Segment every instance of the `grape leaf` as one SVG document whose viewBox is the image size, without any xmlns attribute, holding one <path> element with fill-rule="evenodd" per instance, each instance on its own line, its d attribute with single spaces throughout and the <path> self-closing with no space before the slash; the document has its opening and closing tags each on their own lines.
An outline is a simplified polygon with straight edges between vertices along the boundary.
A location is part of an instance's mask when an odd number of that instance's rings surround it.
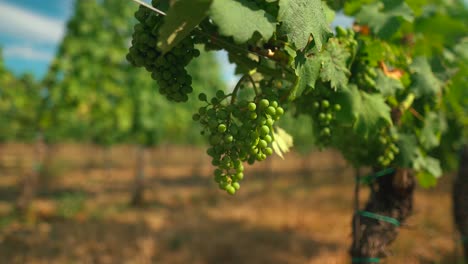
<svg viewBox="0 0 468 264">
<path fill-rule="evenodd" d="M 278 20 L 282 23 L 280 28 L 281 32 L 288 35 L 290 42 L 294 43 L 298 49 L 304 49 L 308 43 L 311 35 L 313 36 L 316 47 L 321 50 L 323 44 L 331 34 L 331 32 L 328 26 L 321 0 L 279 0 L 279 9 Z"/>
<path fill-rule="evenodd" d="M 163 24 L 159 30 L 160 37 L 157 45 L 162 52 L 166 52 L 170 50 L 189 34 L 206 16 L 213 0 L 177 0 L 174 4 L 168 11 Z"/>
<path fill-rule="evenodd" d="M 334 38 L 330 38 L 328 42 L 323 51 L 319 54 L 318 59 L 321 65 L 320 76 L 323 81 L 329 81 L 332 88 L 336 89 L 341 88 L 345 88 L 348 82 L 348 76 L 351 74 L 347 67 L 347 61 L 350 56 L 350 54 L 347 49 L 346 49 L 340 45 L 338 39 Z"/>
<path fill-rule="evenodd" d="M 377 1 L 368 5 L 362 6 L 360 11 L 356 15 L 356 19 L 359 23 L 367 25 L 372 29 L 372 31 L 380 37 L 386 39 L 392 36 L 396 32 L 397 32 L 401 24 L 401 19 L 410 22 L 414 21 L 413 12 L 409 6 L 402 0 L 395 0 L 391 1 L 387 0 L 388 1 Z"/>
<path fill-rule="evenodd" d="M 342 110 L 337 113 L 336 118 L 339 123 L 346 124 L 351 119 L 353 123 L 353 128 L 356 134 L 360 135 L 364 138 L 368 138 L 370 134 L 380 129 L 383 124 L 391 124 L 390 108 L 386 105 L 385 100 L 381 94 L 371 94 L 358 90 L 356 86 L 352 85 L 346 89 L 340 90 L 336 96 L 337 103 L 342 104 Z"/>
<path fill-rule="evenodd" d="M 403 90 L 404 88 L 403 84 L 399 80 L 392 78 L 386 76 L 382 70 L 378 70 L 377 73 L 376 85 L 376 89 L 381 92 L 381 93 L 385 98 L 387 97 L 394 96 L 397 91 L 399 90 Z"/>
<path fill-rule="evenodd" d="M 438 178 L 442 175 L 442 171 L 439 160 L 429 156 L 424 156 L 420 152 L 418 156 L 414 163 L 414 169 L 418 172 L 416 175 L 419 183 L 424 187 L 430 187 L 435 186 L 437 182 L 437 178 Z"/>
<path fill-rule="evenodd" d="M 277 126 L 273 132 L 274 140 L 272 143 L 272 147 L 276 154 L 279 156 L 283 159 L 284 159 L 283 153 L 287 153 L 293 145 L 293 139 L 291 135 L 290 135 L 284 130 Z"/>
<path fill-rule="evenodd" d="M 318 59 L 313 57 L 311 58 L 306 57 L 303 53 L 298 53 L 295 59 L 295 72 L 297 77 L 297 81 L 292 91 L 289 99 L 291 100 L 295 99 L 296 95 L 299 95 L 303 93 L 307 93 L 311 90 L 315 88 L 315 83 L 319 77 L 320 69 L 321 65 Z"/>
<path fill-rule="evenodd" d="M 209 13 L 210 17 L 219 28 L 220 35 L 233 37 L 234 41 L 239 44 L 246 43 L 253 35 L 256 32 L 260 33 L 264 39 L 269 39 L 273 34 L 276 28 L 276 22 L 274 18 L 263 10 L 258 7 L 255 3 L 247 0 L 225 0 L 219 1 L 213 1 L 213 2 L 210 8 Z"/>
<path fill-rule="evenodd" d="M 410 66 L 410 70 L 412 74 L 412 84 L 410 88 L 414 93 L 417 97 L 424 97 L 428 96 L 428 97 L 436 95 L 440 92 L 442 84 L 438 78 L 434 74 L 431 69 L 431 67 L 428 62 L 426 58 L 422 57 L 417 57 Z"/>
<path fill-rule="evenodd" d="M 442 133 L 445 131 L 445 124 L 441 116 L 434 112 L 428 112 L 424 120 L 424 125 L 420 133 L 419 138 L 422 147 L 426 149 L 430 149 L 438 146 L 439 145 Z"/>
<path fill-rule="evenodd" d="M 399 150 L 399 155 L 398 155 L 396 160 L 399 165 L 406 168 L 411 168 L 412 166 L 413 160 L 416 158 L 417 154 L 418 147 L 417 140 L 415 136 L 411 134 L 399 134 L 399 138 L 397 143 Z"/>
</svg>

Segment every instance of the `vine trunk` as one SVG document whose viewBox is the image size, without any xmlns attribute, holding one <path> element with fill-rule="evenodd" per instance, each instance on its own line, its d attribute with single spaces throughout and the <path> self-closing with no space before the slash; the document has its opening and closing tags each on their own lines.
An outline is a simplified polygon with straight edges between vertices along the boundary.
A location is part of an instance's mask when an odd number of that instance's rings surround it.
<svg viewBox="0 0 468 264">
<path fill-rule="evenodd" d="M 463 247 L 465 258 L 468 262 L 468 145 L 463 145 L 460 155 L 458 176 L 456 175 L 453 186 L 453 210 L 455 223 L 462 238 Z"/>
<path fill-rule="evenodd" d="M 394 173 L 381 177 L 377 178 L 371 186 L 371 194 L 363 211 L 383 216 L 394 218 L 400 223 L 404 222 L 412 213 L 413 205 L 413 196 L 415 184 L 415 178 L 411 171 L 403 169 L 398 169 Z M 361 263 L 363 258 L 381 258 L 388 256 L 388 246 L 396 239 L 400 227 L 392 223 L 364 216 L 356 212 L 353 218 L 353 242 L 350 251 L 352 258 Z"/>
</svg>

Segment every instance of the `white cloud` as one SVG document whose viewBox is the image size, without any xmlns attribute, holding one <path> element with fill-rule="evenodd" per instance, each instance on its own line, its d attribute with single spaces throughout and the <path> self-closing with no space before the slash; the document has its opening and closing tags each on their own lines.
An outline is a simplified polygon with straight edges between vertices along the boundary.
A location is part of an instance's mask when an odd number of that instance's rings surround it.
<svg viewBox="0 0 468 264">
<path fill-rule="evenodd" d="M 0 1 L 0 32 L 15 37 L 19 37 L 31 41 L 43 43 L 51 43 L 55 44 L 61 40 L 64 34 L 65 26 L 65 21 L 58 20 L 37 14 L 32 11 L 25 9 Z"/>
<path fill-rule="evenodd" d="M 6 46 L 3 51 L 5 58 L 25 59 L 27 60 L 42 61 L 48 61 L 54 56 L 52 53 L 42 50 L 34 49 L 33 47 L 29 46 Z"/>
</svg>

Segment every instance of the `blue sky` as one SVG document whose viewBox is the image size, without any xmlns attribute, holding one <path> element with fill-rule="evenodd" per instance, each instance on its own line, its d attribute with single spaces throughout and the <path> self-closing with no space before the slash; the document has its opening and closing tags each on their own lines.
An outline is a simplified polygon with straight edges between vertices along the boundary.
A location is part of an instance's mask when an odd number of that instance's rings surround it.
<svg viewBox="0 0 468 264">
<path fill-rule="evenodd" d="M 17 74 L 27 72 L 31 72 L 38 78 L 42 77 L 45 72 L 50 61 L 53 57 L 57 46 L 63 36 L 66 21 L 72 13 L 73 0 L 0 0 L 0 45 L 3 50 L 3 54 L 7 67 Z"/>
<path fill-rule="evenodd" d="M 0 0 L 0 47 L 2 47 L 6 66 L 16 74 L 20 74 L 28 72 L 32 73 L 37 78 L 41 78 L 46 73 L 48 66 L 54 55 L 57 47 L 64 35 L 66 22 L 73 12 L 73 4 L 74 0 Z M 233 66 L 228 63 L 227 57 L 223 52 L 217 55 L 222 65 L 224 78 L 227 82 L 232 83 L 237 79 L 233 74 L 234 70 Z M 338 15 L 336 24 L 351 24 L 350 20 Z"/>
</svg>

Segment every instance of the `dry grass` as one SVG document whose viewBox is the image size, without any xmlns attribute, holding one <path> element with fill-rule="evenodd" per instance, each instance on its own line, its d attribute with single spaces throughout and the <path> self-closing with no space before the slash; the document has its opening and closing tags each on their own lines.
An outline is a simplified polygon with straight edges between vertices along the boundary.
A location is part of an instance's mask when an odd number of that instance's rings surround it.
<svg viewBox="0 0 468 264">
<path fill-rule="evenodd" d="M 130 208 L 128 204 L 134 168 L 133 149 L 125 146 L 113 149 L 111 153 L 112 170 L 103 173 L 100 151 L 93 147 L 67 145 L 56 147 L 53 152 L 55 166 L 60 168 L 60 173 L 47 181 L 47 188 L 35 203 L 28 218 L 22 222 L 13 218 L 8 220 L 0 232 L 0 263 L 205 263 L 349 263 L 347 252 L 350 243 L 352 204 L 352 172 L 337 154 L 329 152 L 311 154 L 305 160 L 291 153 L 284 162 L 279 160 L 249 169 L 240 191 L 234 198 L 216 189 L 209 175 L 208 159 L 198 149 L 166 148 L 152 151 L 148 158 L 146 204 L 144 208 Z M 455 247 L 449 188 L 450 177 L 446 177 L 436 190 L 417 190 L 415 200 L 415 212 L 391 249 L 392 256 L 384 263 L 455 263 Z M 13 199 L 17 194 L 15 187 L 20 174 L 27 171 L 32 158 L 27 146 L 10 145 L 2 148 L 0 159 L 0 217 L 7 220 Z M 77 193 L 87 198 L 72 217 L 62 217 L 58 211 L 61 199 Z M 74 199 L 68 198 L 66 205 L 74 207 Z M 363 191 L 361 201 L 366 200 L 367 192 Z"/>
</svg>

